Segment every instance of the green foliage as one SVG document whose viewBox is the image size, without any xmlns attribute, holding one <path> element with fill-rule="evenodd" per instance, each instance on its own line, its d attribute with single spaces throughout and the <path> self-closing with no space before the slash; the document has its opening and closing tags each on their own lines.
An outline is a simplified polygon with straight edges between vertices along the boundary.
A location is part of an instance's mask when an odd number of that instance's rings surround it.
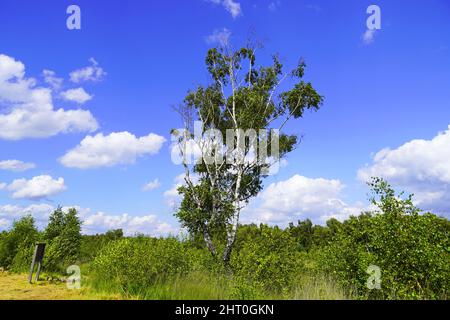
<svg viewBox="0 0 450 320">
<path fill-rule="evenodd" d="M 123 238 L 124 234 L 122 229 L 113 229 L 115 230 L 110 230 L 105 233 L 105 237 L 110 240 L 115 240 Z"/>
<path fill-rule="evenodd" d="M 51 215 L 49 224 L 44 232 L 47 243 L 46 253 L 43 262 L 46 270 L 56 272 L 64 272 L 68 266 L 77 262 L 80 256 L 81 244 L 81 222 L 77 215 L 76 209 L 70 209 L 65 214 L 59 206 Z"/>
<path fill-rule="evenodd" d="M 255 50 L 250 46 L 234 51 L 229 48 L 213 48 L 208 51 L 205 62 L 211 80 L 209 84 L 189 91 L 178 111 L 185 125 L 183 134 L 173 129 L 171 133 L 177 133 L 180 144 L 185 143 L 194 136 L 192 124 L 196 119 L 203 123 L 202 134 L 211 128 L 226 138 L 226 133 L 234 132 L 235 138 L 223 142 L 229 150 L 234 149 L 237 141 L 240 147 L 242 159 L 248 157 L 253 152 L 260 155 L 262 149 L 277 160 L 293 150 L 298 140 L 297 135 L 291 135 L 281 132 L 286 123 L 304 116 L 306 111 L 317 111 L 323 103 L 323 97 L 316 92 L 311 83 L 304 81 L 305 62 L 301 61 L 295 69 L 286 74 L 278 57 L 274 56 L 270 65 L 266 66 L 256 64 Z M 270 166 L 264 158 L 251 161 L 228 160 L 224 163 L 207 163 L 202 156 L 199 162 L 191 167 L 185 162 L 185 169 L 199 177 L 198 183 L 193 183 L 187 174 L 186 185 L 177 190 L 184 197 L 176 215 L 183 226 L 193 235 L 201 234 L 207 247 L 213 255 L 217 254 L 217 247 L 223 248 L 222 260 L 227 266 L 235 242 L 240 209 L 253 197 L 259 193 Z M 251 129 L 256 131 L 263 130 L 266 134 L 252 138 L 246 137 L 244 131 Z M 276 139 L 278 143 L 278 154 L 273 154 L 272 142 Z M 278 129 L 277 138 L 271 129 Z M 280 86 L 285 78 L 289 79 Z"/>
<path fill-rule="evenodd" d="M 350 218 L 344 224 L 336 239 L 323 252 L 323 265 L 326 271 L 334 275 L 348 288 L 354 288 L 360 297 L 396 299 L 415 299 L 422 298 L 433 299 L 447 297 L 450 286 L 450 269 L 449 236 L 448 221 L 429 213 L 421 215 L 419 210 L 413 204 L 411 196 L 404 198 L 402 194 L 398 195 L 384 180 L 374 179 L 371 184 L 374 194 L 372 201 L 381 211 Z M 369 276 L 366 272 L 369 265 L 377 265 L 381 270 L 381 290 L 369 290 L 366 285 Z"/>
<path fill-rule="evenodd" d="M 39 236 L 38 230 L 36 228 L 34 218 L 30 215 L 26 215 L 19 220 L 14 222 L 12 229 L 8 232 L 2 234 L 0 245 L 0 266 L 6 268 L 11 268 L 14 263 L 14 269 L 23 269 L 19 262 L 19 261 L 24 262 L 24 254 L 34 247 L 35 242 L 38 240 Z M 15 257 L 20 252 L 20 259 L 19 257 L 14 261 Z"/>
<path fill-rule="evenodd" d="M 44 239 L 47 241 L 51 241 L 55 238 L 61 234 L 64 228 L 64 213 L 61 206 L 57 206 L 59 207 L 49 216 L 49 222 L 44 232 Z"/>
<path fill-rule="evenodd" d="M 118 240 L 123 238 L 123 232 L 120 228 L 116 230 L 109 230 L 105 234 L 87 235 L 83 235 L 81 239 L 80 254 L 79 259 L 80 263 L 86 263 L 92 261 L 103 248 L 105 246 L 112 241 Z"/>
<path fill-rule="evenodd" d="M 304 221 L 298 221 L 297 227 L 292 223 L 289 224 L 289 230 L 291 234 L 296 240 L 298 244 L 298 248 L 302 251 L 306 251 L 309 252 L 312 248 L 317 247 L 321 247 L 329 243 L 337 233 L 341 226 L 341 222 L 333 218 L 327 221 L 327 226 L 315 225 L 312 224 L 311 220 L 308 219 Z"/>
<path fill-rule="evenodd" d="M 25 272 L 29 271 L 31 264 L 34 251 L 34 245 L 20 244 L 10 266 L 10 270 L 17 273 Z"/>
<path fill-rule="evenodd" d="M 92 272 L 95 276 L 97 283 L 104 285 L 113 282 L 119 287 L 122 292 L 133 294 L 137 294 L 144 288 L 150 286 L 163 279 L 167 279 L 173 276 L 186 274 L 189 269 L 189 260 L 187 252 L 183 244 L 174 238 L 162 239 L 140 237 L 138 238 L 128 238 L 111 242 L 103 248 L 95 259 L 92 264 Z"/>
<path fill-rule="evenodd" d="M 81 223 L 74 208 L 65 213 L 59 208 L 52 214 L 45 233 L 39 234 L 30 215 L 14 222 L 11 231 L 0 232 L 0 266 L 15 272 L 25 272 L 29 269 L 35 243 L 43 238 L 48 242 L 44 259 L 44 271 L 63 272 L 68 265 L 75 263 L 87 263 L 86 270 L 91 287 L 97 290 L 123 294 L 127 296 L 151 299 L 344 299 L 348 298 L 371 299 L 448 299 L 450 284 L 450 220 L 428 213 L 423 213 L 414 206 L 412 197 L 397 193 L 383 180 L 375 178 L 371 184 L 373 192 L 372 202 L 379 210 L 351 217 L 342 223 L 334 219 L 328 220 L 325 226 L 315 225 L 309 220 L 301 221 L 284 229 L 263 225 L 239 225 L 233 254 L 228 269 L 210 253 L 204 245 L 200 232 L 184 240 L 172 238 L 156 239 L 143 236 L 124 238 L 122 230 L 112 230 L 103 235 L 80 236 Z M 368 289 L 367 283 L 370 276 L 367 272 L 369 266 L 378 266 L 381 271 L 381 289 Z M 220 251 L 224 246 L 216 242 L 216 246 Z"/>
<path fill-rule="evenodd" d="M 265 290 L 276 292 L 280 292 L 290 288 L 296 276 L 303 266 L 299 264 L 298 255 L 294 238 L 290 236 L 289 232 L 278 228 L 261 225 L 259 228 L 255 226 L 245 227 L 241 227 L 238 236 L 238 242 L 235 253 L 232 257 L 231 264 L 235 277 L 241 279 L 244 284 L 243 290 L 248 292 L 248 282 Z"/>
</svg>

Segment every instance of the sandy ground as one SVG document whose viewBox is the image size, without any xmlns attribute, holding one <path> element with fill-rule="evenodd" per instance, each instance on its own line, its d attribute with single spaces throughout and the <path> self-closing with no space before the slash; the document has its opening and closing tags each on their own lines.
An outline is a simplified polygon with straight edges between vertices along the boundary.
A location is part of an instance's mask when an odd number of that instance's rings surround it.
<svg viewBox="0 0 450 320">
<path fill-rule="evenodd" d="M 30 284 L 28 283 L 26 274 L 11 274 L 4 272 L 0 272 L 0 300 L 87 300 L 110 299 L 116 299 L 119 297 L 95 295 L 89 293 L 87 289 L 75 290 L 71 290 L 67 288 L 65 283 L 53 283 L 46 281 L 40 281 L 37 283 Z"/>
</svg>

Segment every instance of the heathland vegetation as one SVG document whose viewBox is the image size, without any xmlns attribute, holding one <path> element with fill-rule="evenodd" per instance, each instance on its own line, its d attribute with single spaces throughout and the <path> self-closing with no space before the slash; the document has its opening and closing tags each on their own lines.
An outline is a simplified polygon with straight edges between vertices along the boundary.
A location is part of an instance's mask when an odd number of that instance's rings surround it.
<svg viewBox="0 0 450 320">
<path fill-rule="evenodd" d="M 374 203 L 378 209 L 340 222 L 332 218 L 324 225 L 313 225 L 310 220 L 300 221 L 285 228 L 263 225 L 239 225 L 235 247 L 227 266 L 209 252 L 201 236 L 154 238 L 141 235 L 126 238 L 120 230 L 113 230 L 105 234 L 91 235 L 80 235 L 81 222 L 74 209 L 64 212 L 59 208 L 52 213 L 47 228 L 38 232 L 30 215 L 15 222 L 11 230 L 2 232 L 0 236 L 0 266 L 12 273 L 22 273 L 28 271 L 35 241 L 46 241 L 48 249 L 45 256 L 43 279 L 64 277 L 65 269 L 73 263 L 81 266 L 83 291 L 98 297 L 108 294 L 124 298 L 163 299 L 412 299 L 448 299 L 450 284 L 450 221 L 430 213 L 424 213 L 414 206 L 411 198 L 398 194 L 383 180 L 375 179 L 372 185 Z M 370 265 L 379 267 L 380 275 L 371 273 Z M 373 285 L 378 275 L 380 288 Z M 217 248 L 224 245 L 216 242 Z"/>
</svg>

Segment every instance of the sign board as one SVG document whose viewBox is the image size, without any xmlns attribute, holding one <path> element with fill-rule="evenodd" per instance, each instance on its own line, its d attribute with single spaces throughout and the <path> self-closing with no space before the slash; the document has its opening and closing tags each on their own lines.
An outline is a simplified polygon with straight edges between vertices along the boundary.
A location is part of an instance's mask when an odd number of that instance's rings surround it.
<svg viewBox="0 0 450 320">
<path fill-rule="evenodd" d="M 36 275 L 36 282 L 37 280 L 38 282 L 41 269 L 43 257 L 44 257 L 45 248 L 46 244 L 44 243 L 37 243 L 34 252 L 32 262 L 28 279 L 29 283 L 32 283 L 32 278 L 35 266 L 35 264 L 38 264 L 38 267 Z"/>
</svg>

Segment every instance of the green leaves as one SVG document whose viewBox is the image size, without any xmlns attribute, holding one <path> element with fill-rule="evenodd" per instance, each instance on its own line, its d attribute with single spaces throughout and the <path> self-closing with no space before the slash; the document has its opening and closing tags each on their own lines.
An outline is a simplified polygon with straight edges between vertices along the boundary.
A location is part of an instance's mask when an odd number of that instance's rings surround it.
<svg viewBox="0 0 450 320">
<path fill-rule="evenodd" d="M 11 268 L 14 264 L 16 270 L 24 268 L 23 267 L 20 262 L 26 261 L 25 253 L 33 250 L 35 242 L 39 239 L 39 234 L 35 226 L 34 218 L 30 215 L 26 215 L 19 220 L 14 222 L 11 231 L 2 235 L 0 245 L 0 266 L 7 268 Z M 21 255 L 16 259 L 14 258 L 18 255 Z M 30 255 L 29 261 L 31 261 L 31 257 Z M 26 268 L 30 266 L 25 266 Z"/>
<path fill-rule="evenodd" d="M 184 226 L 195 236 L 202 233 L 208 246 L 215 256 L 212 243 L 218 244 L 227 243 L 222 260 L 227 261 L 234 242 L 240 211 L 252 197 L 256 196 L 262 188 L 262 183 L 269 171 L 268 157 L 272 157 L 274 162 L 294 149 L 299 140 L 297 135 L 279 132 L 289 121 L 303 116 L 306 110 L 318 110 L 323 102 L 323 97 L 316 92 L 311 83 L 303 81 L 306 65 L 302 59 L 292 72 L 285 73 L 281 62 L 276 54 L 269 65 L 257 65 L 255 51 L 251 46 L 234 51 L 229 48 L 209 49 L 205 60 L 206 66 L 212 82 L 204 86 L 199 86 L 194 90 L 189 91 L 178 111 L 182 117 L 187 137 L 191 139 L 194 135 L 192 127 L 193 122 L 198 120 L 203 123 L 203 133 L 211 128 L 223 134 L 223 140 L 219 148 L 236 150 L 234 145 L 225 145 L 227 129 L 235 134 L 235 138 L 229 138 L 234 142 L 239 141 L 238 137 L 248 135 L 238 153 L 241 159 L 251 159 L 254 152 L 253 160 L 240 161 L 236 160 L 222 164 L 201 162 L 184 169 L 195 173 L 199 178 L 199 183 L 195 185 L 191 183 L 178 190 L 184 198 L 176 215 Z M 265 159 L 258 159 L 260 152 L 264 147 Z M 276 130 L 276 141 L 271 140 Z M 257 138 L 249 138 L 251 132 Z M 216 241 L 210 241 L 213 234 Z M 261 131 L 269 134 L 258 135 Z M 286 78 L 290 82 L 283 83 Z M 243 134 L 236 134 L 242 130 Z"/>
<path fill-rule="evenodd" d="M 448 220 L 440 218 L 430 213 L 420 214 L 420 210 L 413 205 L 411 196 L 403 197 L 403 193 L 397 194 L 387 182 L 382 179 L 374 178 L 371 183 L 373 193 L 372 202 L 379 207 L 380 212 L 366 213 L 358 217 L 352 217 L 344 222 L 336 238 L 325 251 L 323 265 L 326 271 L 335 273 L 341 281 L 349 288 L 355 288 L 360 297 L 372 297 L 392 299 L 435 299 L 447 296 L 450 283 L 450 253 L 444 249 L 450 242 Z M 366 285 L 367 276 L 364 271 L 370 263 L 380 267 L 382 274 L 382 291 L 368 290 Z"/>
<path fill-rule="evenodd" d="M 323 97 L 318 94 L 312 86 L 311 83 L 306 83 L 302 81 L 300 83 L 296 84 L 292 90 L 280 94 L 281 102 L 281 106 L 283 110 L 288 110 L 289 114 L 293 116 L 295 119 L 303 116 L 305 110 L 312 110 L 317 111 L 320 107 L 323 102 Z"/>
<path fill-rule="evenodd" d="M 65 214 L 59 206 L 50 216 L 48 225 L 44 233 L 48 245 L 46 254 L 44 258 L 44 267 L 49 271 L 57 271 L 62 272 L 70 265 L 76 262 L 80 258 L 81 242 L 81 222 L 77 215 L 78 215 L 77 211 L 73 208 L 69 209 Z"/>
<path fill-rule="evenodd" d="M 253 226 L 241 227 L 238 239 L 238 249 L 232 259 L 231 264 L 236 277 L 240 279 L 244 283 L 248 281 L 258 284 L 264 289 L 268 291 L 279 292 L 289 289 L 298 273 L 299 269 L 298 262 L 298 253 L 295 249 L 296 245 L 294 239 L 288 231 L 277 228 L 273 228 L 265 225 L 260 225 L 259 229 Z M 253 232 L 252 234 L 247 232 Z"/>
<path fill-rule="evenodd" d="M 153 285 L 159 280 L 166 280 L 175 275 L 184 275 L 188 272 L 190 265 L 189 257 L 186 250 L 185 246 L 176 239 L 172 238 L 165 239 L 143 238 L 124 238 L 126 239 L 117 240 L 110 243 L 102 249 L 93 262 L 92 268 L 96 281 L 101 282 L 112 282 L 119 287 L 122 292 L 133 294 L 139 294 L 143 288 L 147 288 Z"/>
</svg>

